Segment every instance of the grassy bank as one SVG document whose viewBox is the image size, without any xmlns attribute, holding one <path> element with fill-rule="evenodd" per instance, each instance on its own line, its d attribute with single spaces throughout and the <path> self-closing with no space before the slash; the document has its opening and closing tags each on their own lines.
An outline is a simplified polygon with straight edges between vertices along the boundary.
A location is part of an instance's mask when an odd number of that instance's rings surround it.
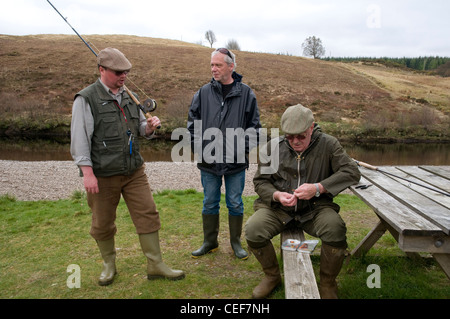
<svg viewBox="0 0 450 319">
<path fill-rule="evenodd" d="M 341 141 L 357 143 L 426 143 L 430 142 L 437 143 L 450 143 L 450 136 L 449 123 L 434 122 L 434 116 L 430 115 L 433 119 L 425 123 L 416 123 L 426 121 L 428 115 L 423 114 L 429 111 L 421 111 L 416 113 L 392 115 L 384 114 L 369 114 L 367 118 L 356 125 L 352 123 L 340 122 L 336 116 L 335 121 L 331 118 L 317 122 L 325 133 L 335 136 Z M 7 113 L 0 120 L 0 138 L 11 140 L 26 140 L 30 141 L 45 140 L 65 144 L 70 143 L 70 117 L 63 115 L 42 113 L 38 115 L 34 114 L 19 114 L 9 118 Z M 160 117 L 164 124 L 157 134 L 159 139 L 163 141 L 171 141 L 172 132 L 179 128 L 186 128 L 186 120 L 180 118 L 176 121 L 171 120 L 168 115 L 154 114 Z M 270 136 L 272 128 L 279 128 L 282 112 L 271 115 L 270 124 L 268 119 L 261 117 L 262 125 Z"/>
<path fill-rule="evenodd" d="M 252 290 L 262 277 L 260 265 L 252 255 L 246 262 L 235 259 L 228 241 L 228 226 L 226 212 L 222 207 L 219 241 L 221 246 L 218 252 L 195 260 L 190 257 L 190 252 L 202 244 L 201 220 L 202 194 L 192 190 L 181 191 L 163 191 L 154 196 L 159 209 L 162 223 L 160 235 L 163 258 L 168 265 L 185 271 L 187 275 L 183 281 L 171 282 L 163 280 L 150 282 L 146 278 L 146 261 L 140 249 L 134 227 L 123 201 L 119 205 L 116 224 L 118 228 L 116 238 L 118 275 L 113 285 L 106 287 L 97 286 L 97 280 L 101 267 L 101 259 L 94 240 L 90 237 L 89 232 L 91 214 L 82 193 L 74 194 L 73 198 L 55 201 L 22 202 L 8 196 L 0 197 L 0 270 L 0 299 L 33 298 L 69 298 L 94 299 L 98 298 L 167 299 L 237 299 L 250 298 Z M 352 259 L 344 267 L 339 277 L 340 295 L 343 299 L 446 298 L 450 297 L 450 282 L 433 259 L 427 256 L 420 260 L 410 260 L 399 250 L 395 241 L 389 234 L 385 234 L 366 256 Z M 347 224 L 350 250 L 362 239 L 376 222 L 377 218 L 363 202 L 353 195 L 339 195 L 336 200 L 342 206 L 341 213 Z M 381 288 L 369 289 L 366 284 L 368 276 L 367 267 L 372 264 L 380 265 L 381 272 Z M 67 280 L 71 273 L 66 268 L 73 264 L 79 265 L 81 273 L 81 288 L 67 288 Z M 245 220 L 253 213 L 252 206 L 254 197 L 245 197 Z M 317 275 L 320 247 L 312 255 L 313 264 Z M 284 299 L 284 288 L 279 288 L 270 298 Z M 279 236 L 272 241 L 279 253 Z"/>
<path fill-rule="evenodd" d="M 316 120 L 326 132 L 341 139 L 357 141 L 376 140 L 402 141 L 406 139 L 422 141 L 449 141 L 450 97 L 450 78 L 424 74 L 374 63 L 343 63 L 276 54 L 270 54 L 239 51 L 237 55 L 237 72 L 244 76 L 243 81 L 251 87 L 256 94 L 263 127 L 270 129 L 279 127 L 280 117 L 288 106 L 300 103 L 312 109 Z M 74 94 L 98 78 L 95 60 L 76 35 L 51 35 L 17 36 L 0 35 L 0 79 L 4 85 L 0 95 L 1 102 L 0 137 L 41 138 L 68 140 L 71 112 Z M 168 137 L 175 128 L 186 127 L 187 112 L 193 96 L 197 90 L 211 79 L 210 64 L 211 48 L 179 41 L 141 37 L 113 35 L 92 35 L 88 39 L 99 48 L 111 46 L 118 48 L 127 55 L 133 65 L 127 85 L 144 100 L 146 94 L 158 101 L 158 107 L 154 114 L 161 118 L 163 123 L 160 134 Z"/>
</svg>

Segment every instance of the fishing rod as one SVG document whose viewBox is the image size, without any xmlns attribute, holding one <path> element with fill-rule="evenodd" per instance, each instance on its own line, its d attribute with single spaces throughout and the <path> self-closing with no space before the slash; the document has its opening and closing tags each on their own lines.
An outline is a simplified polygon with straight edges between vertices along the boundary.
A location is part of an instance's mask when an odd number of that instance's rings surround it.
<svg viewBox="0 0 450 319">
<path fill-rule="evenodd" d="M 140 108 L 143 112 L 147 118 L 151 118 L 151 116 L 150 112 L 152 112 L 157 108 L 157 104 L 156 101 L 150 98 L 143 92 L 142 93 L 148 98 L 141 104 L 140 102 L 124 84 L 123 86 L 127 93 L 132 99 Z M 61 17 L 71 28 L 76 34 L 90 50 L 97 58 L 98 55 L 92 48 L 67 20 L 57 9 L 49 0 L 46 0 Z M 160 125 L 156 128 L 160 129 L 162 125 Z"/>
<path fill-rule="evenodd" d="M 395 177 L 403 180 L 421 187 L 426 188 L 428 189 L 450 197 L 450 193 L 439 190 L 428 186 L 402 177 L 383 170 L 382 170 L 375 166 L 353 159 L 357 164 L 366 168 L 377 171 L 381 173 Z"/>
</svg>

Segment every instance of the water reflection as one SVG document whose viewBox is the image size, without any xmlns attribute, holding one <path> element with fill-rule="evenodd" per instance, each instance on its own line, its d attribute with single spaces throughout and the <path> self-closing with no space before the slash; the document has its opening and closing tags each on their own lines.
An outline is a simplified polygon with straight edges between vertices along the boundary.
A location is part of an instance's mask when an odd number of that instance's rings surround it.
<svg viewBox="0 0 450 319">
<path fill-rule="evenodd" d="M 367 144 L 365 145 L 345 145 L 346 152 L 355 159 L 375 165 L 450 165 L 450 144 Z"/>
<path fill-rule="evenodd" d="M 450 144 L 376 144 L 354 145 L 344 144 L 345 149 L 350 156 L 360 161 L 363 161 L 375 165 L 450 165 Z M 32 143 L 17 145 L 0 141 L 0 160 L 7 160 L 34 161 L 71 161 L 69 145 Z M 171 161 L 171 147 L 155 150 L 150 147 L 152 146 L 143 145 L 141 153 L 146 161 Z"/>
</svg>

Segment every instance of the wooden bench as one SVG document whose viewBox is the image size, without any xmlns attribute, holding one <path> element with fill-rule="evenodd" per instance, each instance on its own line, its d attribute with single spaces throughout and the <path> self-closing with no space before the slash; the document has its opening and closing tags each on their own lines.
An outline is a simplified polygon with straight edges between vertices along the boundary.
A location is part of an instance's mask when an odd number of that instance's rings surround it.
<svg viewBox="0 0 450 319">
<path fill-rule="evenodd" d="M 310 257 L 310 254 L 293 251 L 282 250 L 282 254 L 284 271 L 285 293 L 286 299 L 320 299 L 320 296 Z M 288 229 L 283 231 L 280 236 L 282 244 L 287 239 L 295 239 L 304 241 L 305 237 L 303 231 L 299 230 L 292 230 Z"/>
</svg>

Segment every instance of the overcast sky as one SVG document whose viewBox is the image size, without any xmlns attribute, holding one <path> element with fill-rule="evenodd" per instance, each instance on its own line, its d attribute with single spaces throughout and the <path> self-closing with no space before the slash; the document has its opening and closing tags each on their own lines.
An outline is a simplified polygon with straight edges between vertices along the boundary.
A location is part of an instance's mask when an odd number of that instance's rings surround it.
<svg viewBox="0 0 450 319">
<path fill-rule="evenodd" d="M 100 34 L 125 34 L 149 37 L 173 39 L 209 45 L 204 36 L 207 30 L 212 30 L 218 39 L 213 48 L 224 46 L 228 40 L 235 39 L 244 51 L 275 53 L 286 53 L 298 56 L 303 56 L 301 45 L 306 38 L 313 35 L 320 38 L 326 51 L 325 56 L 344 57 L 385 57 L 450 56 L 450 1 L 446 0 L 346 0 L 335 1 L 327 0 L 227 0 L 222 1 L 206 0 L 125 0 L 49 0 L 81 35 Z M 3 0 L 0 12 L 0 34 L 17 35 L 42 34 L 75 34 L 72 30 L 49 4 L 46 0 Z"/>
</svg>

